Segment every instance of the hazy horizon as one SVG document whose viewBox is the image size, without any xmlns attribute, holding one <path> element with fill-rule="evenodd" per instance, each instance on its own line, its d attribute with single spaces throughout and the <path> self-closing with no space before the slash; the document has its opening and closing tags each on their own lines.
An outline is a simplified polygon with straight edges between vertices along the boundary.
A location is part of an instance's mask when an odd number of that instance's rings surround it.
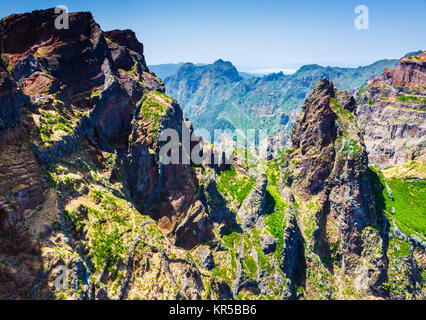
<svg viewBox="0 0 426 320">
<path fill-rule="evenodd" d="M 244 72 L 254 74 L 267 75 L 267 74 L 283 72 L 285 74 L 292 74 L 298 71 L 302 66 L 306 65 L 315 64 L 315 63 L 298 64 L 279 66 L 260 66 L 256 67 L 244 66 L 240 66 L 235 64 L 231 61 L 225 60 L 231 62 L 238 70 L 240 72 Z M 323 67 L 329 67 L 352 68 L 364 67 L 374 63 L 381 60 L 399 60 L 403 56 L 411 52 L 408 52 L 400 57 L 379 59 L 370 63 L 365 64 L 361 65 L 344 65 L 322 64 L 317 64 Z M 148 63 L 148 66 L 171 65 L 175 65 L 187 63 L 192 63 L 198 66 L 209 65 L 220 59 L 224 60 L 225 59 L 219 58 L 213 61 L 205 62 L 182 61 L 176 62 L 170 62 L 155 64 Z M 422 49 L 411 51 L 416 52 L 420 50 L 425 51 Z"/>
</svg>

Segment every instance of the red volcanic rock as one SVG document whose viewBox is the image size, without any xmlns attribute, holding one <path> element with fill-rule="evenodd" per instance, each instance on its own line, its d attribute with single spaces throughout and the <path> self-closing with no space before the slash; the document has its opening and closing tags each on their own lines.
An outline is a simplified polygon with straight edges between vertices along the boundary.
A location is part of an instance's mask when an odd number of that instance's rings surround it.
<svg viewBox="0 0 426 320">
<path fill-rule="evenodd" d="M 149 72 L 143 54 L 143 45 L 138 41 L 134 32 L 130 30 L 115 30 L 104 33 L 96 23 L 90 13 L 70 13 L 69 29 L 57 30 L 54 24 L 57 17 L 53 8 L 24 14 L 12 15 L 1 20 L 0 25 L 2 59 L 0 63 L 0 96 L 5 95 L 0 102 L 0 132 L 5 132 L 18 124 L 20 120 L 20 112 L 24 102 L 23 98 L 13 104 L 9 102 L 18 82 L 21 93 L 30 97 L 34 107 L 41 109 L 52 107 L 43 104 L 47 96 L 51 95 L 59 101 L 57 113 L 74 114 L 74 109 L 89 111 L 88 119 L 91 123 L 83 128 L 93 126 L 100 145 L 105 149 L 117 148 L 126 149 L 130 143 L 130 162 L 134 172 L 129 174 L 130 188 L 133 197 L 140 208 L 149 209 L 150 205 L 156 204 L 156 210 L 152 210 L 154 216 L 159 219 L 166 217 L 174 223 L 164 223 L 166 229 L 172 230 L 175 223 L 182 220 L 193 198 L 192 178 L 187 167 L 177 165 L 173 167 L 165 166 L 160 168 L 157 157 L 153 157 L 152 152 L 148 147 L 156 145 L 156 137 L 144 132 L 136 133 L 129 142 L 132 120 L 137 111 L 136 103 L 141 100 L 144 93 L 152 90 L 164 92 L 164 84 Z M 60 140 L 47 149 L 35 149 L 39 163 L 49 163 L 55 161 L 62 153 L 70 151 L 74 143 Z M 182 114 L 179 106 L 173 102 L 163 121 L 165 125 L 181 130 Z M 80 130 L 70 134 L 72 139 L 81 135 Z M 139 191 L 145 191 L 154 198 L 146 197 Z M 27 201 L 21 206 L 27 209 Z M 161 202 L 169 203 L 164 206 Z M 0 191 L 7 192 L 6 188 Z"/>
<path fill-rule="evenodd" d="M 419 55 L 403 58 L 399 61 L 398 65 L 395 69 L 385 68 L 383 76 L 383 80 L 387 80 L 391 82 L 391 84 L 397 87 L 418 86 L 426 86 L 426 50 Z"/>
<path fill-rule="evenodd" d="M 12 63 L 29 53 L 35 53 L 39 47 L 49 44 L 53 44 L 59 40 L 70 40 L 78 36 L 84 36 L 89 37 L 91 32 L 91 28 L 94 22 L 90 12 L 74 13 L 70 14 L 69 29 L 63 29 L 59 30 L 55 28 L 54 24 L 57 16 L 54 9 L 48 9 L 22 14 L 15 14 L 2 19 L 0 25 L 0 30 L 3 35 L 2 52 L 12 57 Z"/>
<path fill-rule="evenodd" d="M 181 134 L 183 120 L 182 111 L 176 101 L 160 93 L 165 91 L 163 82 L 147 69 L 143 53 L 143 47 L 131 30 L 103 32 L 89 13 L 71 13 L 69 30 L 57 30 L 54 25 L 57 16 L 53 9 L 11 16 L 0 20 L 0 154 L 0 256 L 11 255 L 6 260 L 12 267 L 28 277 L 15 278 L 0 262 L 0 299 L 20 297 L 44 297 L 34 286 L 47 287 L 36 277 L 42 268 L 31 261 L 40 257 L 40 252 L 30 246 L 30 239 L 41 244 L 56 232 L 60 237 L 59 224 L 68 229 L 68 219 L 62 220 L 59 213 L 69 202 L 89 192 L 88 181 L 76 182 L 72 188 L 60 179 L 53 181 L 49 174 L 56 164 L 66 162 L 68 157 L 76 158 L 78 169 L 84 176 L 88 172 L 111 170 L 110 179 L 120 183 L 123 191 L 111 192 L 118 197 L 124 197 L 143 214 L 148 214 L 157 221 L 160 228 L 175 242 L 175 229 L 182 224 L 179 240 L 181 244 L 191 247 L 213 236 L 205 207 L 201 208 L 194 220 L 185 219 L 194 201 L 196 186 L 193 170 L 189 164 L 164 164 L 160 162 L 160 148 L 166 142 L 157 140 L 161 131 L 168 128 L 174 129 Z M 85 244 L 89 243 L 91 235 L 82 240 L 78 231 L 70 223 L 70 248 L 84 259 L 89 254 Z M 20 238 L 11 232 L 29 230 L 29 240 Z M 27 269 L 20 264 L 25 255 L 30 257 Z M 156 97 L 144 106 L 144 95 Z M 140 233 L 134 239 L 134 251 L 139 241 Z M 48 186 L 56 189 L 56 193 L 46 192 Z M 80 269 L 87 270 L 81 265 L 74 271 L 81 275 Z M 101 186 L 107 188 L 105 181 L 95 181 Z M 81 295 L 86 299 L 88 295 L 84 288 Z M 112 165 L 110 156 L 114 153 L 116 157 Z M 13 264 L 15 260 L 19 263 L 19 269 Z M 84 246 L 76 244 L 78 238 Z M 131 199 L 126 196 L 129 190 Z"/>
<path fill-rule="evenodd" d="M 80 94 L 95 87 L 103 85 L 104 81 L 102 66 L 105 59 L 110 55 L 102 31 L 93 19 L 89 12 L 69 13 L 69 29 L 56 29 L 54 24 L 57 17 L 53 8 L 46 10 L 16 15 L 12 15 L 1 20 L 0 25 L 0 33 L 4 36 L 1 45 L 1 51 L 8 68 L 17 80 L 22 77 L 28 77 L 33 71 L 42 71 L 48 73 L 67 85 L 67 90 L 70 95 Z M 28 59 L 27 63 L 33 65 L 34 69 L 25 74 L 22 69 L 27 69 L 23 58 Z"/>
<path fill-rule="evenodd" d="M 44 93 L 45 92 L 47 88 L 49 88 L 53 81 L 52 78 L 49 77 L 41 73 L 35 73 L 22 82 L 22 87 L 24 91 L 27 95 L 31 97 L 35 95 Z"/>
</svg>

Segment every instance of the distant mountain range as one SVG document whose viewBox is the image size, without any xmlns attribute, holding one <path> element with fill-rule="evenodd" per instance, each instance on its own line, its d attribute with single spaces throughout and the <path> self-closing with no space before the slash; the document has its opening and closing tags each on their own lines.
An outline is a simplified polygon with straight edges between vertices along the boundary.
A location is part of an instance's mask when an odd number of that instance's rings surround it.
<svg viewBox="0 0 426 320">
<path fill-rule="evenodd" d="M 16 14 L 0 20 L 1 47 L 0 62 L 0 300 L 179 300 L 344 300 L 349 299 L 426 300 L 426 52 L 401 59 L 395 69 L 383 68 L 394 63 L 388 59 L 363 68 L 345 69 L 309 65 L 289 77 L 281 73 L 245 80 L 232 64 L 221 60 L 204 67 L 185 62 L 166 82 L 170 93 L 178 98 L 193 121 L 208 127 L 245 127 L 261 125 L 274 132 L 293 126 L 288 147 L 266 160 L 252 152 L 234 152 L 230 158 L 219 148 L 203 147 L 202 160 L 198 143 L 186 143 L 188 124 L 178 103 L 166 95 L 164 83 L 147 68 L 142 45 L 131 30 L 102 31 L 90 12 L 70 13 L 69 30 L 56 29 L 56 8 Z M 382 77 L 368 83 L 353 96 L 337 89 L 328 78 L 314 80 L 327 74 L 340 87 L 355 90 L 382 72 Z M 312 92 L 305 101 L 297 120 L 293 118 L 307 92 Z M 183 160 L 186 153 L 192 156 L 189 164 L 174 160 Z M 170 136 L 170 143 L 161 138 Z"/>
<path fill-rule="evenodd" d="M 150 70 L 154 72 L 159 78 L 164 80 L 164 79 L 173 75 L 179 70 L 181 66 L 185 64 L 184 62 L 179 62 L 181 63 L 172 63 L 166 64 L 150 65 L 148 66 Z M 241 71 L 238 71 L 241 77 L 245 79 L 249 79 L 258 76 L 262 76 L 262 74 L 245 72 Z M 196 66 L 204 66 L 207 64 L 197 63 Z"/>
<path fill-rule="evenodd" d="M 199 66 L 189 63 L 182 64 L 175 74 L 164 79 L 168 95 L 177 99 L 186 115 L 196 128 L 204 128 L 213 132 L 214 129 L 235 129 L 262 128 L 267 129 L 270 136 L 279 134 L 282 141 L 286 140 L 296 118 L 301 110 L 302 103 L 312 91 L 313 86 L 321 78 L 326 77 L 332 81 L 339 90 L 347 90 L 353 92 L 363 87 L 367 82 L 381 75 L 385 67 L 395 68 L 398 62 L 397 58 L 390 60 L 380 60 L 370 65 L 356 68 L 325 67 L 315 64 L 302 66 L 298 71 L 293 74 L 274 73 L 264 76 L 245 79 L 230 62 L 219 60 L 211 64 Z"/>
</svg>

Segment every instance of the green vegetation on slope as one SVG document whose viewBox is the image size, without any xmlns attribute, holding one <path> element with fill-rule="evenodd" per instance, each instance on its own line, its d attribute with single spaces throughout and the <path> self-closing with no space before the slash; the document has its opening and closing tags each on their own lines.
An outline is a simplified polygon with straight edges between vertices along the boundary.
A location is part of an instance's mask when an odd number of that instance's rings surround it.
<svg viewBox="0 0 426 320">
<path fill-rule="evenodd" d="M 152 121 L 152 129 L 158 129 L 159 121 L 164 114 L 167 110 L 168 106 L 172 101 L 173 99 L 157 91 L 149 91 L 143 98 L 140 107 L 140 114 L 144 119 L 148 121 Z"/>
<path fill-rule="evenodd" d="M 276 252 L 279 253 L 281 252 L 283 244 L 283 234 L 285 227 L 285 220 L 284 218 L 287 205 L 284 200 L 283 200 L 279 190 L 279 165 L 276 160 L 267 162 L 267 169 L 266 173 L 268 180 L 268 184 L 266 192 L 266 203 L 265 214 L 266 212 L 265 222 L 268 227 L 270 232 L 277 240 L 277 248 Z"/>
<path fill-rule="evenodd" d="M 250 192 L 252 190 L 255 183 L 255 179 L 244 175 L 237 174 L 234 165 L 228 170 L 223 171 L 219 174 L 219 178 L 217 182 L 217 188 L 226 198 L 231 200 L 236 201 L 238 206 L 240 205 Z"/>
<path fill-rule="evenodd" d="M 409 234 L 414 234 L 421 235 L 425 240 L 426 236 L 426 182 L 423 180 L 415 180 L 395 178 L 386 179 L 381 172 L 370 166 L 370 175 L 376 203 L 376 208 L 379 212 L 384 211 L 388 219 L 393 219 L 400 230 Z M 386 187 L 386 183 L 391 190 L 393 201 Z"/>
<path fill-rule="evenodd" d="M 397 101 L 404 102 L 410 102 L 418 104 L 426 104 L 426 99 L 414 96 L 398 96 L 397 99 Z"/>
</svg>

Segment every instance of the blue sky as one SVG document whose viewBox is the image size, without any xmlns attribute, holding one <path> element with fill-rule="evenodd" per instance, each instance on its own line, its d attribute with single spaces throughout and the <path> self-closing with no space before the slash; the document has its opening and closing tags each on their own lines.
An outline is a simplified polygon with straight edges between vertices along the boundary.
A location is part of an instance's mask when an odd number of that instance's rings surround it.
<svg viewBox="0 0 426 320">
<path fill-rule="evenodd" d="M 383 58 L 398 58 L 408 52 L 426 48 L 426 0 L 409 0 L 405 1 L 385 0 L 336 0 L 326 1 L 292 0 L 214 0 L 123 0 L 119 1 L 77 0 L 70 1 L 30 0 L 8 1 L 1 0 L 0 5 L 0 16 L 31 11 L 37 9 L 66 5 L 71 12 L 80 11 L 91 11 L 103 30 L 130 28 L 135 31 L 140 41 L 144 43 L 146 57 L 148 64 L 154 64 L 185 61 L 209 63 L 220 58 L 231 61 L 243 70 L 271 69 L 276 68 L 295 68 L 303 64 L 312 63 L 337 66 L 352 66 L 365 65 Z M 365 4 L 369 9 L 369 30 L 357 30 L 354 26 L 355 6 Z"/>
</svg>

